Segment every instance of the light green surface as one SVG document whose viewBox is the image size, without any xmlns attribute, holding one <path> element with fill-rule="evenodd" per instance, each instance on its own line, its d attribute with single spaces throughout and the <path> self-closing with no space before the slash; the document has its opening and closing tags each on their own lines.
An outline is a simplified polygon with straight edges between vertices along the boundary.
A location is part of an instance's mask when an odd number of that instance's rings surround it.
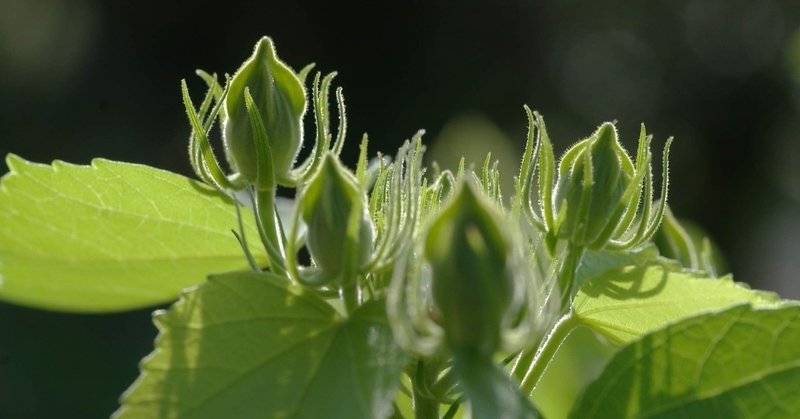
<svg viewBox="0 0 800 419">
<path fill-rule="evenodd" d="M 202 184 L 176 174 L 140 165 L 97 159 L 89 166 L 79 166 L 57 161 L 50 166 L 32 163 L 10 154 L 6 161 L 11 171 L 0 180 L 0 299 L 18 304 L 47 309 L 83 312 L 117 311 L 162 303 L 175 299 L 181 289 L 201 283 L 209 273 L 245 268 L 247 264 L 240 246 L 231 232 L 238 225 L 233 204 Z M 255 254 L 259 254 L 257 232 L 249 221 L 245 227 Z"/>
<path fill-rule="evenodd" d="M 571 333 L 559 348 L 554 358 L 548 367 L 532 395 L 535 405 L 545 419 L 561 419 L 567 417 L 575 401 L 580 394 L 583 388 L 596 378 L 601 372 L 617 348 L 609 343 L 587 328 L 581 327 Z"/>
<path fill-rule="evenodd" d="M 744 303 L 751 303 L 757 306 L 776 306 L 780 304 L 777 295 L 753 290 L 734 282 L 731 277 L 709 279 L 683 272 L 676 272 L 657 264 L 649 264 L 642 266 L 633 265 L 609 270 L 589 280 L 581 289 L 573 301 L 574 314 L 580 322 L 618 343 L 627 343 L 655 329 L 680 319 Z"/>
<path fill-rule="evenodd" d="M 800 306 L 790 306 L 779 309 L 753 309 L 748 306 L 739 306 L 719 313 L 712 313 L 688 319 L 655 332 L 621 350 L 612 360 L 601 376 L 587 389 L 571 414 L 575 418 L 800 418 Z"/>
<path fill-rule="evenodd" d="M 156 323 L 160 330 L 155 351 L 142 362 L 142 375 L 123 396 L 122 407 L 114 416 L 120 418 L 325 418 L 361 418 L 386 417 L 390 412 L 406 357 L 395 344 L 385 316 L 385 302 L 375 301 L 358 308 L 348 320 L 343 319 L 327 303 L 272 275 L 247 272 L 212 276 L 204 285 L 188 293 L 168 311 L 156 315 Z"/>
</svg>

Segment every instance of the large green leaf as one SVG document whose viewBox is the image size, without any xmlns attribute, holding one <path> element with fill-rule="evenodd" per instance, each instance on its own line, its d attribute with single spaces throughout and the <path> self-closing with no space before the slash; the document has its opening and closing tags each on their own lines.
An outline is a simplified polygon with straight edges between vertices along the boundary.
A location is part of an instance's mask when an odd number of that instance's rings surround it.
<svg viewBox="0 0 800 419">
<path fill-rule="evenodd" d="M 155 350 L 141 365 L 142 375 L 122 397 L 122 405 L 115 418 L 250 418 L 271 417 L 294 418 L 368 418 L 385 417 L 390 414 L 406 357 L 395 343 L 385 315 L 385 304 L 381 301 L 373 301 L 357 309 L 350 318 L 344 319 L 324 301 L 272 275 L 247 272 L 213 276 L 197 289 L 186 294 L 167 312 L 157 313 L 155 320 L 160 331 Z"/>
<path fill-rule="evenodd" d="M 716 310 L 744 303 L 751 303 L 757 306 L 772 306 L 780 304 L 775 294 L 752 290 L 741 284 L 735 283 L 730 276 L 718 279 L 711 279 L 684 272 L 674 271 L 659 264 L 654 263 L 641 266 L 633 265 L 608 270 L 594 277 L 583 286 L 573 301 L 573 314 L 580 323 L 590 327 L 618 343 L 626 343 L 671 322 L 712 310 Z"/>
<path fill-rule="evenodd" d="M 78 166 L 56 161 L 50 166 L 31 163 L 10 154 L 6 159 L 10 170 L 0 181 L 0 299 L 19 304 L 55 310 L 94 312 L 120 310 L 152 305 L 174 299 L 182 288 L 201 283 L 210 272 L 229 271 L 247 266 L 240 246 L 231 232 L 237 225 L 234 205 L 204 185 L 179 175 L 145 166 L 97 159 L 89 166 Z M 258 243 L 256 231 L 249 222 L 246 229 L 252 242 Z"/>
<path fill-rule="evenodd" d="M 748 306 L 737 306 L 726 311 L 693 317 L 650 334 L 623 349 L 614 357 L 600 377 L 588 387 L 573 409 L 571 417 L 584 418 L 800 418 L 800 310 L 800 306 L 789 306 L 778 309 L 754 309 Z"/>
</svg>

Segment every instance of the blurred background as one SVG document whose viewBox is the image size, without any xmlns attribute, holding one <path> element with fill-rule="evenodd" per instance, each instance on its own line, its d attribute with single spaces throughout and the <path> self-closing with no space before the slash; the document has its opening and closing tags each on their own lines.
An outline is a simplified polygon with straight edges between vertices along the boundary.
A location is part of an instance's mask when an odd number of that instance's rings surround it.
<svg viewBox="0 0 800 419">
<path fill-rule="evenodd" d="M 39 163 L 58 159 L 85 165 L 93 156 L 142 163 L 190 175 L 186 152 L 188 128 L 179 93 L 179 80 L 186 77 L 196 97 L 203 93 L 203 83 L 193 75 L 196 68 L 232 74 L 261 35 L 272 36 L 282 59 L 297 69 L 312 61 L 323 71 L 337 70 L 347 99 L 350 135 L 344 161 L 353 164 L 361 132 L 370 133 L 370 151 L 391 152 L 422 127 L 435 157 L 445 162 L 465 150 L 489 151 L 514 166 L 523 146 L 527 122 L 521 105 L 527 104 L 543 113 L 558 151 L 588 135 L 603 121 L 615 120 L 628 150 L 633 150 L 641 121 L 654 136 L 655 156 L 668 136 L 674 136 L 670 203 L 677 216 L 701 225 L 720 247 L 736 280 L 800 299 L 800 22 L 800 4 L 796 0 L 546 1 L 416 1 L 404 2 L 256 1 L 130 2 L 79 0 L 0 0 L 0 156 L 12 152 Z M 0 418 L 105 417 L 116 408 L 118 395 L 137 377 L 137 362 L 151 350 L 156 331 L 150 320 L 150 310 L 99 316 L 57 314 L 0 304 Z"/>
</svg>

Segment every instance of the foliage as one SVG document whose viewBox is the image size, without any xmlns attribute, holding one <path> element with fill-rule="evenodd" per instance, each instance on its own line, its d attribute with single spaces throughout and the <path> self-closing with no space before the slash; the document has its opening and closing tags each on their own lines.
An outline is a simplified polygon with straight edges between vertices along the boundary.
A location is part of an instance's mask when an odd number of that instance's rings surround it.
<svg viewBox="0 0 800 419">
<path fill-rule="evenodd" d="M 81 312 L 109 312 L 178 301 L 153 317 L 159 332 L 154 352 L 141 363 L 141 376 L 123 395 L 115 417 L 388 417 L 392 416 L 532 418 L 549 413 L 535 406 L 532 398 L 566 338 L 578 327 L 588 328 L 620 350 L 572 407 L 573 417 L 730 416 L 796 417 L 800 356 L 798 304 L 733 282 L 729 274 L 718 279 L 711 241 L 691 237 L 667 209 L 669 140 L 663 154 L 659 199 L 655 200 L 650 139 L 643 125 L 634 159 L 621 147 L 615 125 L 608 122 L 566 151 L 557 163 L 542 115 L 525 108 L 529 122 L 527 143 L 513 191 L 502 190 L 497 162 L 488 155 L 478 168 L 463 159 L 456 172 L 423 167 L 422 131 L 406 142 L 392 159 L 379 154 L 370 160 L 366 136 L 354 171 L 339 162 L 347 127 L 342 89 L 335 90 L 339 126 L 332 133 L 329 94 L 335 73 L 309 78 L 313 65 L 296 72 L 278 58 L 270 38 L 263 38 L 236 74 L 222 82 L 214 75 L 198 71 L 208 91 L 196 107 L 184 81 L 181 88 L 190 125 L 189 158 L 200 182 L 144 166 L 95 159 L 91 166 L 33 164 L 9 154 L 9 171 L 0 184 L 0 299 L 37 308 Z M 316 128 L 313 147 L 303 162 L 296 162 L 306 108 L 311 108 Z M 208 136 L 219 126 L 230 173 L 217 159 Z M 296 192 L 288 211 L 276 195 L 279 186 Z"/>
</svg>

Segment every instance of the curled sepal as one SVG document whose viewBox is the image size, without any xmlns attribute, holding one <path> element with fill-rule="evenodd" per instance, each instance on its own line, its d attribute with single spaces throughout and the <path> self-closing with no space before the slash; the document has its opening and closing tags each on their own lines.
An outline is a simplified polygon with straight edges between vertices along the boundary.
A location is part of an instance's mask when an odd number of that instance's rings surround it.
<svg viewBox="0 0 800 419">
<path fill-rule="evenodd" d="M 331 278 L 338 277 L 348 265 L 354 271 L 359 270 L 370 257 L 373 240 L 373 227 L 368 215 L 366 197 L 354 175 L 342 166 L 335 155 L 329 152 L 323 157 L 322 164 L 304 191 L 300 203 L 301 216 L 307 227 L 307 238 L 306 245 L 315 263 Z"/>
<path fill-rule="evenodd" d="M 693 224 L 680 221 L 675 217 L 669 208 L 665 212 L 663 222 L 653 239 L 661 255 L 677 261 L 686 269 L 703 272 L 712 277 L 717 277 L 720 273 L 725 272 L 725 263 L 719 251 L 703 230 Z"/>
<path fill-rule="evenodd" d="M 424 171 L 421 165 L 424 148 L 421 142 L 423 131 L 419 131 L 411 141 L 406 141 L 398 151 L 395 161 L 388 165 L 380 158 L 376 182 L 370 197 L 370 213 L 376 227 L 375 251 L 366 270 L 373 272 L 389 267 L 395 262 L 406 241 L 415 241 L 421 229 L 420 206 L 425 194 L 422 187 Z"/>
<path fill-rule="evenodd" d="M 502 222 L 504 215 L 482 197 L 470 181 L 464 181 L 447 207 L 443 209 L 431 225 L 425 239 L 425 256 L 432 270 L 432 295 L 444 332 L 446 344 L 452 349 L 468 349 L 489 357 L 501 347 L 503 331 L 510 326 L 510 315 L 523 299 L 512 262 L 512 244 Z"/>
<path fill-rule="evenodd" d="M 306 107 L 306 97 L 305 90 L 299 76 L 276 56 L 274 46 L 270 38 L 264 36 L 256 45 L 254 52 L 244 63 L 229 82 L 229 89 L 225 99 L 225 117 L 223 136 L 228 159 L 245 180 L 256 185 L 258 181 L 259 158 L 267 158 L 262 154 L 257 153 L 257 139 L 245 101 L 245 91 L 249 90 L 255 109 L 261 117 L 272 158 L 271 165 L 278 180 L 288 177 L 302 142 L 302 122 Z M 270 163 L 261 162 L 261 168 Z"/>
<path fill-rule="evenodd" d="M 387 314 L 396 340 L 401 347 L 421 357 L 431 357 L 441 350 L 443 338 L 443 330 L 433 317 L 434 308 L 430 293 L 431 274 L 429 266 L 424 264 L 420 255 L 423 250 L 421 245 L 417 244 L 405 243 L 397 261 L 393 266 L 392 277 L 387 294 Z"/>
</svg>

